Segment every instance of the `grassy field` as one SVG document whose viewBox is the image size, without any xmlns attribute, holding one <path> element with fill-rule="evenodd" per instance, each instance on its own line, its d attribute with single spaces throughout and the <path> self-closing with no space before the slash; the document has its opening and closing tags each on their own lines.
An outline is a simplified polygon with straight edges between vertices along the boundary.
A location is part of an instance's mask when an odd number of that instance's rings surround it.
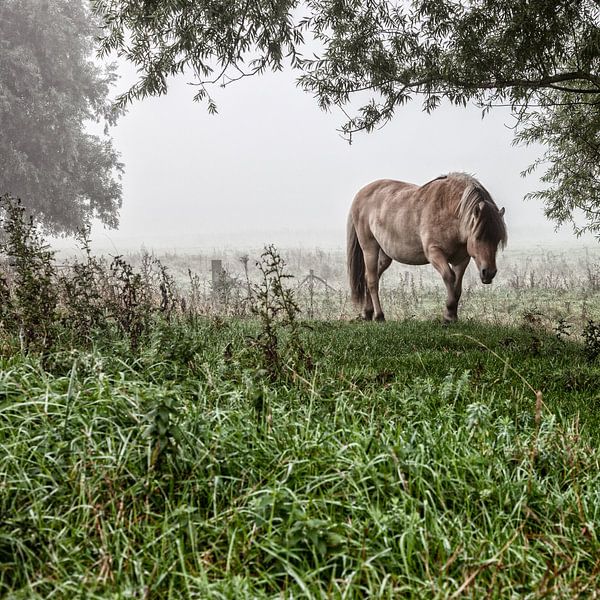
<svg viewBox="0 0 600 600">
<path fill-rule="evenodd" d="M 446 328 L 431 320 L 377 323 L 311 322 L 295 341 L 283 330 L 278 335 L 280 370 L 272 376 L 262 367 L 264 356 L 255 342 L 261 327 L 253 320 L 204 318 L 156 324 L 146 344 L 134 355 L 126 344 L 94 342 L 93 349 L 56 351 L 47 357 L 4 353 L 0 384 L 0 591 L 10 598 L 149 598 L 212 597 L 216 598 L 507 597 L 568 597 L 597 595 L 600 576 L 600 450 L 600 371 L 597 360 L 590 363 L 581 344 L 559 339 L 536 325 L 518 328 L 469 322 Z"/>
<path fill-rule="evenodd" d="M 495 286 L 484 288 L 467 278 L 461 323 L 445 328 L 439 323 L 443 297 L 441 286 L 428 272 L 397 269 L 386 278 L 383 293 L 390 322 L 357 323 L 338 272 L 342 261 L 326 254 L 287 254 L 295 279 L 289 279 L 276 251 L 268 251 L 250 272 L 226 272 L 217 286 L 208 284 L 178 257 L 99 258 L 87 253 L 60 268 L 34 229 L 15 211 L 7 226 L 9 259 L 0 270 L 0 595 L 9 598 L 313 598 L 599 597 L 600 593 L 600 282 L 594 254 L 518 256 Z M 329 288 L 301 285 L 307 267 L 322 277 L 327 266 Z"/>
<path fill-rule="evenodd" d="M 459 312 L 460 317 L 493 324 L 519 325 L 533 318 L 543 322 L 550 331 L 562 318 L 580 330 L 589 319 L 600 320 L 600 248 L 574 245 L 563 247 L 510 247 L 498 256 L 498 273 L 492 286 L 482 285 L 472 264 L 467 271 Z M 246 276 L 241 258 L 247 258 L 248 274 L 251 284 L 260 277 L 255 264 L 262 250 L 221 251 L 216 250 L 202 254 L 185 254 L 167 253 L 159 256 L 160 261 L 167 266 L 175 281 L 184 290 L 193 289 L 199 310 L 205 314 L 234 315 L 247 315 L 243 301 L 247 294 Z M 323 320 L 346 320 L 354 318 L 358 313 L 349 300 L 346 272 L 345 254 L 342 250 L 288 249 L 281 252 L 294 279 L 290 282 L 305 317 Z M 386 316 L 392 320 L 431 320 L 440 318 L 445 300 L 445 290 L 440 277 L 431 266 L 411 266 L 394 263 L 382 278 L 382 300 Z M 225 272 L 222 290 L 215 301 L 211 279 L 211 262 L 213 258 L 221 259 Z M 140 269 L 148 255 L 137 253 L 126 258 Z M 330 286 L 316 279 L 311 289 L 307 278 L 311 270 Z"/>
</svg>

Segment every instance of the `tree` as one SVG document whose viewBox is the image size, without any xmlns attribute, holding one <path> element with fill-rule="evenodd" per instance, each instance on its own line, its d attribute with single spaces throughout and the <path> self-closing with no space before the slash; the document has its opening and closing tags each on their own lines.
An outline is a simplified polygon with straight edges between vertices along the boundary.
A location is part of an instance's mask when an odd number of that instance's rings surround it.
<svg viewBox="0 0 600 600">
<path fill-rule="evenodd" d="M 158 0 L 95 0 L 94 4 L 105 25 L 103 52 L 115 51 L 137 65 L 141 79 L 118 100 L 123 106 L 135 98 L 166 93 L 169 76 L 191 71 L 199 88 L 196 100 L 207 99 L 209 110 L 217 110 L 209 94 L 211 85 L 226 85 L 239 78 L 282 68 L 286 61 L 300 71 L 299 83 L 315 96 L 323 109 L 339 106 L 349 115 L 342 129 L 347 136 L 385 124 L 400 106 L 419 96 L 425 111 L 432 111 L 444 100 L 461 106 L 473 101 L 486 112 L 498 105 L 510 105 L 516 118 L 517 142 L 546 144 L 547 154 L 529 170 L 540 166 L 546 169 L 542 177 L 547 187 L 533 195 L 545 203 L 546 214 L 558 223 L 570 221 L 578 233 L 588 229 L 600 235 L 600 108 L 600 43 L 599 16 L 600 0 L 381 0 L 180 0 L 171 3 Z M 581 210 L 587 218 L 580 228 L 573 220 Z M 363 106 L 352 106 L 367 94 L 370 99 Z M 313 40 L 308 47 L 303 41 L 306 36 Z"/>
<path fill-rule="evenodd" d="M 107 95 L 116 76 L 112 67 L 102 68 L 96 61 L 95 37 L 99 30 L 90 9 L 79 0 L 1 0 L 0 5 L 0 194 L 10 193 L 21 198 L 25 207 L 52 233 L 74 232 L 93 217 L 97 217 L 108 226 L 116 226 L 118 209 L 121 205 L 121 187 L 118 179 L 122 168 L 111 140 L 106 135 L 94 135 L 85 128 L 93 121 L 106 127 L 114 123 L 117 115 Z"/>
</svg>

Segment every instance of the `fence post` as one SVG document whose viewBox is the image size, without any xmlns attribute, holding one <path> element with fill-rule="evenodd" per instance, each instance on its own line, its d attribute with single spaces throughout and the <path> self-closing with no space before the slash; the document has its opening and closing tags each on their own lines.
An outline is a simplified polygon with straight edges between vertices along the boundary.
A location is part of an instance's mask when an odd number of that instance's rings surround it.
<svg viewBox="0 0 600 600">
<path fill-rule="evenodd" d="M 221 283 L 223 267 L 222 266 L 222 260 L 218 259 L 211 260 L 211 264 L 212 282 L 213 290 L 217 291 Z"/>
<path fill-rule="evenodd" d="M 220 304 L 222 301 L 223 279 L 223 273 L 222 260 L 218 259 L 213 259 L 211 262 L 211 272 L 212 276 L 211 283 L 211 293 L 213 304 L 216 305 Z"/>
<path fill-rule="evenodd" d="M 315 280 L 314 270 L 310 269 L 308 278 L 309 286 L 309 293 L 310 303 L 309 318 L 314 318 L 314 278 Z"/>
</svg>

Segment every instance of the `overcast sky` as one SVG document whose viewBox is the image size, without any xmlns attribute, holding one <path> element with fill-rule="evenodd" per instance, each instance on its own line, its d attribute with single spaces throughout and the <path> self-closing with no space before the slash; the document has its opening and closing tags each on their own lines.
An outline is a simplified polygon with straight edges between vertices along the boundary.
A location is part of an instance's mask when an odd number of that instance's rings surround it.
<svg viewBox="0 0 600 600">
<path fill-rule="evenodd" d="M 293 73 L 285 72 L 244 80 L 215 92 L 220 114 L 211 117 L 203 105 L 191 101 L 195 90 L 183 78 L 172 82 L 167 96 L 136 102 L 111 133 L 125 165 L 120 229 L 116 232 L 95 226 L 93 234 L 97 247 L 121 250 L 145 246 L 149 248 L 172 248 L 190 252 L 207 247 L 255 247 L 272 242 L 280 246 L 343 247 L 347 210 L 358 188 L 378 178 L 393 178 L 422 184 L 438 175 L 452 171 L 465 171 L 476 175 L 500 205 L 505 207 L 510 242 L 520 244 L 529 234 L 537 241 L 575 240 L 568 231 L 558 235 L 544 217 L 541 208 L 532 201 L 523 202 L 524 194 L 539 187 L 537 177 L 521 178 L 519 173 L 539 155 L 539 148 L 512 147 L 511 114 L 505 109 L 497 109 L 483 119 L 476 106 L 464 109 L 445 106 L 430 115 L 422 113 L 418 101 L 399 110 L 394 121 L 381 130 L 368 134 L 357 134 L 351 146 L 336 132 L 343 119 L 342 113 L 322 113 L 313 98 L 295 86 Z M 124 91 L 130 78 L 126 67 L 118 88 Z"/>
</svg>

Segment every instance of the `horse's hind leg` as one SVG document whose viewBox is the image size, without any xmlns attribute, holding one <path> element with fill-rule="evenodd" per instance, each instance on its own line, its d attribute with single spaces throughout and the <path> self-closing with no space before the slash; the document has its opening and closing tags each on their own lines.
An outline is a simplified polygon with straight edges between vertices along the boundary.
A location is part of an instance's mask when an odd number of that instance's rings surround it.
<svg viewBox="0 0 600 600">
<path fill-rule="evenodd" d="M 379 298 L 379 269 L 380 247 L 375 243 L 363 248 L 365 266 L 367 289 L 367 301 L 365 304 L 365 308 L 370 304 L 374 313 L 374 319 L 378 321 L 385 321 Z"/>
<path fill-rule="evenodd" d="M 374 312 L 373 304 L 370 293 L 366 288 L 365 292 L 365 296 L 363 304 L 363 308 L 361 314 L 362 319 L 368 321 L 372 320 Z"/>
<path fill-rule="evenodd" d="M 376 320 L 382 320 L 381 309 L 379 309 L 379 313 L 376 313 L 372 296 L 369 285 L 370 276 L 369 275 L 369 266 L 370 264 L 372 269 L 372 250 L 363 250 L 363 257 L 365 265 L 365 293 L 363 301 L 363 306 L 361 312 L 361 318 L 364 320 L 369 321 L 373 319 L 374 315 Z M 382 266 L 382 261 L 385 262 L 385 259 L 382 259 L 382 253 L 377 254 L 379 262 L 377 262 L 375 271 L 377 274 L 377 278 L 379 278 L 380 274 L 387 266 Z M 387 258 L 385 254 L 383 256 Z"/>
<path fill-rule="evenodd" d="M 380 249 L 378 254 L 377 273 L 377 291 L 378 289 L 379 281 L 384 271 L 389 267 L 393 260 L 389 257 Z M 367 285 L 364 309 L 362 317 L 366 320 L 371 320 L 375 311 L 371 293 Z M 379 320 L 381 321 L 385 320 L 380 308 L 379 313 L 375 315 L 375 320 Z M 379 303 L 378 292 L 377 293 L 378 304 Z"/>
</svg>

